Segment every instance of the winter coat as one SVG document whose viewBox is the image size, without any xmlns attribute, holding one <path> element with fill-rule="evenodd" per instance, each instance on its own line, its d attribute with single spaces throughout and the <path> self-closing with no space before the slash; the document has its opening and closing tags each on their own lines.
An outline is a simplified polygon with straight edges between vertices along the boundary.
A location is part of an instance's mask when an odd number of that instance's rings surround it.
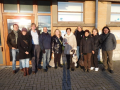
<svg viewBox="0 0 120 90">
<path fill-rule="evenodd" d="M 51 49 L 51 35 L 48 33 L 44 33 L 44 32 L 40 35 L 39 42 L 41 43 L 39 43 L 42 50 L 47 49 Z"/>
<path fill-rule="evenodd" d="M 77 44 L 77 46 L 80 46 L 81 39 L 84 37 L 84 33 L 83 29 L 80 33 L 77 29 L 74 34 L 76 38 Z"/>
<path fill-rule="evenodd" d="M 99 35 L 94 36 L 92 35 L 94 47 L 93 51 L 94 50 L 96 52 L 98 52 L 99 48 L 100 49 L 102 41 L 101 40 L 101 36 Z"/>
<path fill-rule="evenodd" d="M 65 46 L 64 53 L 65 54 L 72 54 L 74 53 L 70 50 L 74 50 L 72 49 L 77 50 L 77 44 L 75 36 L 71 31 L 70 35 L 66 34 L 64 37 L 63 42 Z M 68 44 L 65 44 L 66 41 Z"/>
<path fill-rule="evenodd" d="M 27 33 L 27 35 L 31 40 L 32 42 L 32 38 L 31 31 L 30 29 Z M 38 30 L 36 30 L 39 37 L 40 37 L 40 31 Z"/>
<path fill-rule="evenodd" d="M 17 48 L 18 48 L 17 43 L 16 45 L 16 40 L 15 35 L 13 31 L 13 30 L 8 34 L 7 39 L 7 44 L 10 49 L 12 49 L 12 47 Z M 18 38 L 21 34 L 21 31 L 19 29 L 18 32 Z"/>
<path fill-rule="evenodd" d="M 17 44 L 18 42 L 19 55 L 19 59 L 23 59 L 30 58 L 31 54 L 32 42 L 30 39 L 30 37 L 29 39 L 27 35 L 23 36 L 25 35 L 21 35 L 20 37 L 19 35 L 17 42 L 18 40 Z M 25 54 L 26 51 L 30 53 L 29 54 Z"/>
<path fill-rule="evenodd" d="M 103 51 L 111 51 L 111 50 L 114 50 L 116 48 L 116 39 L 115 37 L 114 34 L 111 33 L 108 33 L 108 34 L 103 34 L 101 36 L 102 37 L 102 49 Z M 106 37 L 108 38 L 105 40 Z M 109 36 L 108 35 L 109 35 Z M 107 36 L 108 36 L 108 37 Z M 105 41 L 104 41 L 105 40 Z"/>
<path fill-rule="evenodd" d="M 93 38 L 90 36 L 89 35 L 86 39 L 86 37 L 82 38 L 80 45 L 80 49 L 81 53 L 85 54 L 84 53 L 86 54 L 87 53 L 92 53 L 92 52 L 94 49 L 94 45 Z"/>
<path fill-rule="evenodd" d="M 62 37 L 58 38 L 55 34 L 52 38 L 52 50 L 53 52 L 59 54 L 57 53 L 62 53 L 63 40 L 63 38 Z M 59 41 L 59 39 L 60 39 L 60 40 Z"/>
</svg>

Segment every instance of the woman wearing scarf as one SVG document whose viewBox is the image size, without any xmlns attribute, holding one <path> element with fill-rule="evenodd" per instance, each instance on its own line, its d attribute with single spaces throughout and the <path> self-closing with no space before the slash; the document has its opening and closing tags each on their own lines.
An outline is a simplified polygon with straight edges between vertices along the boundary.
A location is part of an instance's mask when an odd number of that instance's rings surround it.
<svg viewBox="0 0 120 90">
<path fill-rule="evenodd" d="M 21 60 L 24 73 L 24 76 L 29 75 L 29 66 L 30 54 L 32 45 L 32 41 L 27 37 L 26 32 L 27 34 L 27 29 L 26 28 L 22 28 L 22 35 L 18 37 L 18 41 L 19 55 L 19 60 Z"/>
</svg>

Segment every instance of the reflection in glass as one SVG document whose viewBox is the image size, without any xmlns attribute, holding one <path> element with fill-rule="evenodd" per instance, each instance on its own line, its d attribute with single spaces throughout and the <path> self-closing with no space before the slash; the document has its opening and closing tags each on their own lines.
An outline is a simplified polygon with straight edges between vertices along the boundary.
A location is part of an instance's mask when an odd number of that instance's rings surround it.
<svg viewBox="0 0 120 90">
<path fill-rule="evenodd" d="M 116 12 L 120 13 L 120 4 L 111 4 L 111 12 Z"/>
<path fill-rule="evenodd" d="M 39 29 L 42 33 L 43 32 L 43 28 L 46 27 L 47 27 L 48 31 L 48 33 L 52 34 L 51 33 L 51 16 L 40 16 L 42 15 L 38 16 L 38 31 Z"/>
<path fill-rule="evenodd" d="M 38 13 L 50 13 L 50 2 L 48 1 L 38 1 Z"/>
<path fill-rule="evenodd" d="M 58 11 L 72 11 L 83 12 L 83 3 L 79 3 L 67 2 L 58 2 Z"/>
<path fill-rule="evenodd" d="M 83 13 L 66 13 L 58 12 L 58 21 L 83 21 Z"/>
<path fill-rule="evenodd" d="M 17 12 L 17 0 L 3 0 L 4 2 L 3 1 L 4 5 L 4 12 Z"/>
<path fill-rule="evenodd" d="M 33 13 L 33 0 L 20 0 L 20 12 L 23 13 Z"/>
<path fill-rule="evenodd" d="M 13 24 L 18 24 L 19 26 L 19 30 L 22 30 L 23 27 L 27 28 L 29 30 L 31 26 L 31 20 L 27 19 L 7 19 L 8 33 L 10 33 L 13 29 Z M 12 61 L 12 55 L 10 50 L 10 61 Z M 18 60 L 18 53 L 17 55 L 17 62 Z"/>
<path fill-rule="evenodd" d="M 116 22 L 120 22 L 120 14 L 111 14 L 111 21 Z"/>
<path fill-rule="evenodd" d="M 0 31 L 0 47 L 1 45 L 1 29 Z"/>
</svg>

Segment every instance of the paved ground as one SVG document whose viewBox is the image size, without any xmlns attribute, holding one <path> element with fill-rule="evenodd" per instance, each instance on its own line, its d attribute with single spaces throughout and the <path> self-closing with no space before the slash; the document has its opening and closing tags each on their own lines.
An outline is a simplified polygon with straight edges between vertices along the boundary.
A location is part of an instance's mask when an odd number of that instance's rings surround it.
<svg viewBox="0 0 120 90">
<path fill-rule="evenodd" d="M 42 70 L 39 70 L 35 75 L 31 74 L 28 76 L 24 77 L 22 72 L 18 70 L 18 71 L 14 76 L 12 73 L 12 68 L 10 67 L 4 67 L 0 68 L 0 90 L 120 90 L 120 61 L 115 61 L 114 64 L 114 74 L 110 74 L 109 72 L 102 72 L 100 69 L 98 72 L 92 71 L 90 73 L 86 72 L 83 72 L 83 70 L 79 68 L 74 71 L 68 70 L 66 70 L 66 66 L 65 64 L 63 68 L 53 69 L 55 68 L 50 68 L 47 73 Z M 101 67 L 103 65 L 99 65 L 101 69 Z"/>
</svg>

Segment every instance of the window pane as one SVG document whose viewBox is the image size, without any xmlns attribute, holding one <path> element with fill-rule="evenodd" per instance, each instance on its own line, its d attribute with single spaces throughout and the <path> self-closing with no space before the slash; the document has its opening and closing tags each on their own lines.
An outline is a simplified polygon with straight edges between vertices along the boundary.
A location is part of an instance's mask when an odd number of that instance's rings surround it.
<svg viewBox="0 0 120 90">
<path fill-rule="evenodd" d="M 23 27 L 24 27 L 28 29 L 31 27 L 31 20 L 30 19 L 22 19 L 22 18 L 21 19 L 7 19 L 7 27 L 8 27 L 8 33 L 10 33 L 13 30 L 13 24 L 18 24 L 19 25 L 19 30 L 22 30 Z M 10 53 L 10 61 L 12 61 L 12 53 L 11 52 L 9 52 Z M 17 61 L 19 61 L 19 57 L 17 52 Z M 10 50 L 9 50 L 10 51 Z"/>
<path fill-rule="evenodd" d="M 120 4 L 112 4 L 111 7 L 111 12 L 119 12 L 120 14 Z"/>
<path fill-rule="evenodd" d="M 50 2 L 48 1 L 38 1 L 38 13 L 50 13 Z"/>
<path fill-rule="evenodd" d="M 4 0 L 4 12 L 17 12 L 17 0 Z"/>
<path fill-rule="evenodd" d="M 66 13 L 58 12 L 58 21 L 83 21 L 83 13 Z"/>
<path fill-rule="evenodd" d="M 33 13 L 33 0 L 20 0 L 20 12 L 23 13 Z"/>
<path fill-rule="evenodd" d="M 1 29 L 0 31 L 0 47 L 1 45 Z"/>
<path fill-rule="evenodd" d="M 120 22 L 120 14 L 111 14 L 111 21 L 116 22 Z"/>
<path fill-rule="evenodd" d="M 38 31 L 39 29 L 42 33 L 43 32 L 43 28 L 46 27 L 47 27 L 48 31 L 48 33 L 52 34 L 51 33 L 51 16 L 40 16 L 42 15 L 38 16 Z"/>
<path fill-rule="evenodd" d="M 79 3 L 67 2 L 58 2 L 58 11 L 74 11 L 83 12 L 83 3 Z"/>
</svg>

